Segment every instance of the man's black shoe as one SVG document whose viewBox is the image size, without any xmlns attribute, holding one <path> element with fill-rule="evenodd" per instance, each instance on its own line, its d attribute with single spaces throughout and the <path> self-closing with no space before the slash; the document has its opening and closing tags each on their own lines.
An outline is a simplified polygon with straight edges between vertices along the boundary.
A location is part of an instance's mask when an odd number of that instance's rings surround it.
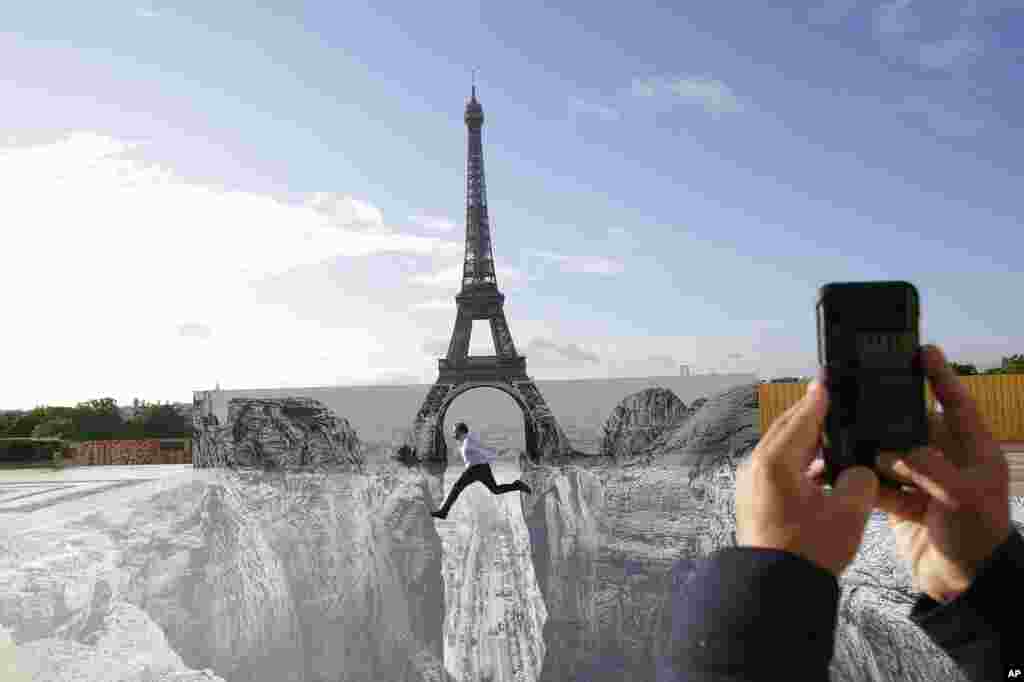
<svg viewBox="0 0 1024 682">
<path fill-rule="evenodd" d="M 431 515 L 436 518 L 442 519 L 446 519 L 447 515 L 446 513 L 439 510 L 440 511 L 435 511 L 431 512 Z"/>
<path fill-rule="evenodd" d="M 521 490 L 527 494 L 532 494 L 532 490 L 531 487 L 521 480 L 516 482 L 519 483 Z"/>
</svg>

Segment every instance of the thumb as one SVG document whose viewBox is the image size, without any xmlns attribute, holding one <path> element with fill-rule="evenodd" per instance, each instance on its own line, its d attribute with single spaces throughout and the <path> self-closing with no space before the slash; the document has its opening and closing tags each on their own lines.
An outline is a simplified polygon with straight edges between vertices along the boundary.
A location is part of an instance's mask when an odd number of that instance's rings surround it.
<svg viewBox="0 0 1024 682">
<path fill-rule="evenodd" d="M 864 466 L 854 466 L 842 472 L 833 491 L 832 499 L 851 512 L 862 515 L 865 523 L 875 505 L 879 490 L 879 479 L 873 470 Z"/>
</svg>

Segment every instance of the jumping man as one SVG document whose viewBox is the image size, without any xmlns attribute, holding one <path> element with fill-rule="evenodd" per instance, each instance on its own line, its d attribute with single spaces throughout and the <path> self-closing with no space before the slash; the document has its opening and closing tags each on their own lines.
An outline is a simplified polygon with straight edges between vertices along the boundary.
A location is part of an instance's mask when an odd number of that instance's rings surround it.
<svg viewBox="0 0 1024 682">
<path fill-rule="evenodd" d="M 455 483 L 443 505 L 439 510 L 431 512 L 433 517 L 445 519 L 455 500 L 464 488 L 476 481 L 482 482 L 494 495 L 510 492 L 521 491 L 531 495 L 532 489 L 520 479 L 511 484 L 496 484 L 490 464 L 497 458 L 497 452 L 482 445 L 476 435 L 470 432 L 466 423 L 460 422 L 454 426 L 454 438 L 461 443 L 460 451 L 466 465 L 466 469 Z"/>
</svg>

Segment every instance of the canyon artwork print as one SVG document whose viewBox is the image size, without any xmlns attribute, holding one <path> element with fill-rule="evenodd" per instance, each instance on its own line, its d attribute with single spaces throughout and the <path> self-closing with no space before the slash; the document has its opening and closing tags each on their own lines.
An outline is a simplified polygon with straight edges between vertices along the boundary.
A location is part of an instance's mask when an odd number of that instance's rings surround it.
<svg viewBox="0 0 1024 682">
<path fill-rule="evenodd" d="M 498 288 L 490 241 L 480 131 L 484 116 L 474 88 L 464 116 L 469 132 L 466 253 L 451 342 L 434 385 L 195 392 L 193 465 L 75 468 L 49 480 L 4 480 L 0 497 L 0 637 L 0 652 L 25 680 L 150 680 L 250 682 L 319 682 L 328 680 L 451 681 L 671 680 L 672 618 L 694 561 L 734 542 L 735 470 L 760 440 L 757 381 L 750 375 L 691 376 L 581 381 L 533 381 L 515 347 Z M 953 662 L 903 616 L 914 595 L 909 575 L 892 558 L 893 538 L 882 514 L 874 514 L 855 562 L 844 575 L 832 679 L 837 681 L 960 680 Z M 522 477 L 534 494 L 493 496 L 480 485 L 468 488 L 447 520 L 430 517 L 461 470 L 446 439 L 445 416 L 460 395 L 455 411 L 487 437 L 511 436 L 493 470 L 500 483 Z M 494 356 L 468 356 L 472 320 L 489 320 L 496 350 Z M 1014 523 L 1024 524 L 1024 503 L 1013 499 Z M 504 405 L 498 417 L 480 405 Z"/>
</svg>

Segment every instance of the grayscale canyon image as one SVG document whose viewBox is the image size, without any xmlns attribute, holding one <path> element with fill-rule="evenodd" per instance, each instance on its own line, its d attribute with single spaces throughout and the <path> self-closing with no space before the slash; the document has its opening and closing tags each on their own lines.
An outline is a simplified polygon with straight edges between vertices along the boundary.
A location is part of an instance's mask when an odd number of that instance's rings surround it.
<svg viewBox="0 0 1024 682">
<path fill-rule="evenodd" d="M 883 451 L 953 438 L 923 413 L 944 401 L 948 419 L 983 422 L 1009 457 L 1011 493 L 1024 493 L 1024 315 L 1011 313 L 1024 288 L 1022 96 L 1024 1 L 592 2 L 529 3 L 309 2 L 136 2 L 6 2 L 3 11 L 0 146 L 4 371 L 0 404 L 0 682 L 691 682 L 699 667 L 711 679 L 800 679 L 799 669 L 828 655 L 808 583 L 832 600 L 849 497 L 823 497 L 870 475 L 836 476 Z M 1003 483 L 992 444 L 971 448 L 960 424 L 960 441 L 980 462 L 959 482 L 940 458 L 900 458 L 937 504 L 901 540 L 925 588 L 948 608 L 920 601 L 922 619 L 968 668 L 999 664 L 1020 675 L 1004 617 L 978 616 L 972 604 L 1002 602 L 1008 588 L 962 589 L 988 568 L 1000 583 L 1001 552 L 976 561 L 1005 518 L 992 512 L 987 533 L 962 530 L 1004 495 L 967 495 Z M 833 682 L 967 682 L 967 676 L 909 615 L 919 597 L 884 512 L 871 513 L 856 557 L 842 573 L 829 677 Z M 778 485 L 787 434 L 808 435 L 782 411 L 804 394 L 821 401 L 833 489 Z M 774 422 L 740 495 L 745 551 L 704 562 L 736 543 L 736 473 Z M 1024 497 L 1009 497 L 1013 524 L 1024 533 Z M 1000 642 L 975 638 L 984 620 L 998 620 Z"/>
<path fill-rule="evenodd" d="M 364 441 L 359 420 L 307 395 L 229 396 L 226 413 L 196 413 L 196 446 L 224 466 L 187 465 L 78 467 L 20 480 L 8 471 L 2 481 L 0 670 L 15 659 L 23 680 L 228 682 L 636 680 L 675 680 L 670 663 L 672 622 L 682 586 L 697 559 L 734 541 L 733 488 L 736 466 L 759 440 L 756 383 L 735 383 L 696 397 L 653 385 L 618 397 L 595 429 L 576 419 L 573 457 L 557 461 L 531 461 L 510 437 L 493 471 L 500 484 L 522 477 L 534 492 L 492 496 L 482 485 L 469 486 L 443 521 L 430 517 L 464 467 L 451 443 L 447 463 L 400 463 L 389 444 Z M 832 680 L 962 680 L 951 660 L 905 618 L 914 597 L 909 577 L 893 558 L 893 542 L 883 515 L 871 518 L 860 554 L 843 576 Z M 501 414 L 484 414 L 481 388 L 453 405 L 447 420 L 468 419 L 493 443 L 517 414 L 510 399 Z M 555 410 L 559 392 L 538 381 Z M 1020 528 L 1024 506 L 1015 498 L 1012 513 Z M 197 404 L 210 404 L 208 393 L 198 392 Z M 569 408 L 561 421 L 575 423 Z"/>
</svg>

